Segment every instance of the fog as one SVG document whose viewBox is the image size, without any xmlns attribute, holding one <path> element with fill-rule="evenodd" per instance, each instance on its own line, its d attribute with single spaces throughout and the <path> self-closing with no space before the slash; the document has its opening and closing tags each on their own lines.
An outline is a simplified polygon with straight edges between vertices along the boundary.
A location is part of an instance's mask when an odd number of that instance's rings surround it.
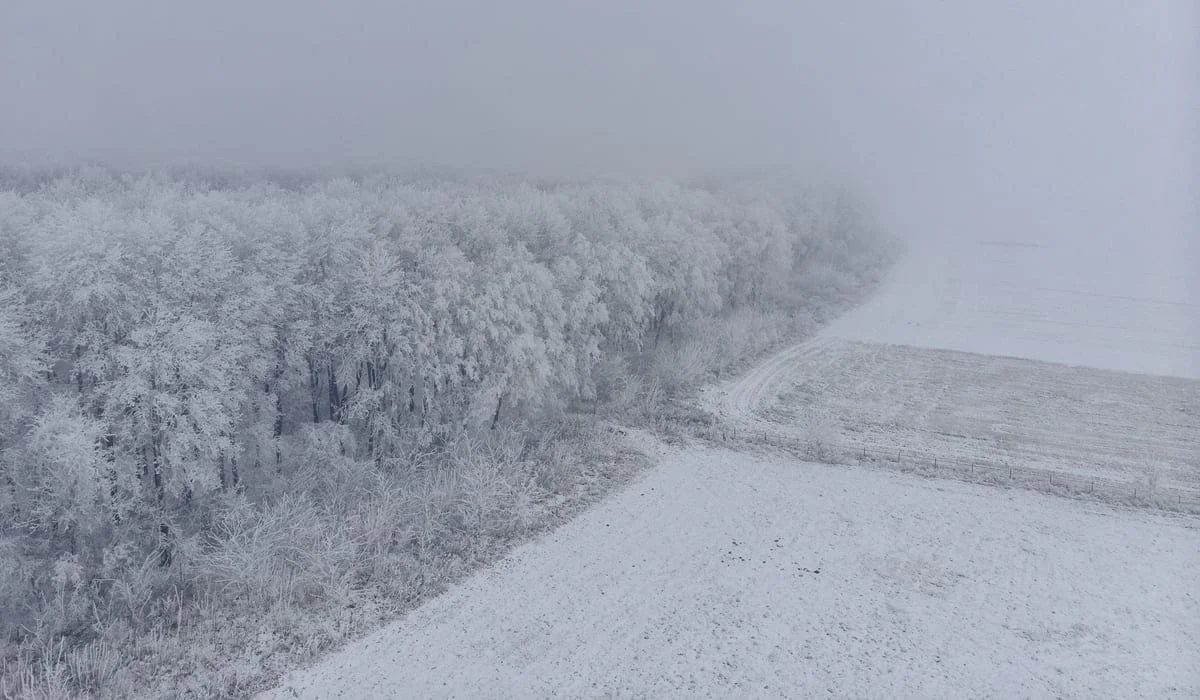
<svg viewBox="0 0 1200 700">
<path fill-rule="evenodd" d="M 0 158 L 8 162 L 103 162 L 139 166 L 193 162 L 248 165 L 427 165 L 558 174 L 622 173 L 679 175 L 782 166 L 854 180 L 869 189 L 888 224 L 901 233 L 1093 240 L 1150 237 L 1174 247 L 1197 237 L 1199 62 L 1196 45 L 1200 13 L 1192 0 L 1076 2 L 965 2 L 944 0 L 813 3 L 767 0 L 751 3 L 710 0 L 541 0 L 416 2 L 279 0 L 166 3 L 149 0 L 5 0 L 0 6 Z"/>
<path fill-rule="evenodd" d="M 267 698 L 479 696 L 797 696 L 1200 697 L 1200 547 L 1200 0 L 0 0 L 0 698 L 229 696 Z"/>
</svg>

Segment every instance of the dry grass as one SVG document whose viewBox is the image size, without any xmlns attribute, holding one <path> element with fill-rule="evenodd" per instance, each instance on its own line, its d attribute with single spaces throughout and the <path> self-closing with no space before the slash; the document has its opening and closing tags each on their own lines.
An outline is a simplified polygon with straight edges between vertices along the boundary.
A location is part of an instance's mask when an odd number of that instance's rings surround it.
<svg viewBox="0 0 1200 700">
<path fill-rule="evenodd" d="M 221 512 L 201 538 L 179 552 L 175 566 L 164 570 L 150 560 L 103 584 L 103 596 L 75 577 L 69 563 L 61 566 L 60 584 L 23 641 L 10 647 L 0 680 L 0 698 L 106 697 L 241 697 L 268 685 L 278 674 L 370 629 L 439 592 L 462 575 L 502 555 L 510 546 L 554 525 L 629 478 L 641 462 L 624 452 L 595 421 L 568 420 L 536 430 L 491 432 L 460 440 L 436 461 L 411 464 L 402 472 L 332 456 L 317 457 L 289 491 L 267 503 L 234 502 Z"/>
</svg>

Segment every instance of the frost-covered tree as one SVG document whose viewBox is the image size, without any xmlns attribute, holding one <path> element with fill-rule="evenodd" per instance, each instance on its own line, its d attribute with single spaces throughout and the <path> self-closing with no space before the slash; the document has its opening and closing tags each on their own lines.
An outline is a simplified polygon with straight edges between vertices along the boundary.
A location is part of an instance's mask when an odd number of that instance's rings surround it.
<svg viewBox="0 0 1200 700">
<path fill-rule="evenodd" d="M 23 459 L 22 449 L 44 388 L 47 360 L 42 340 L 33 328 L 32 317 L 25 307 L 19 291 L 3 282 L 4 286 L 0 286 L 0 480 L 0 524 L 7 519 L 19 520 L 26 515 L 27 508 L 23 496 L 22 479 L 18 473 Z"/>
<path fill-rule="evenodd" d="M 108 532 L 157 533 L 187 521 L 225 492 L 270 495 L 304 472 L 314 444 L 336 444 L 340 460 L 367 459 L 398 466 L 405 454 L 452 441 L 465 430 L 495 428 L 604 398 L 598 384 L 647 365 L 643 360 L 722 314 L 817 304 L 852 293 L 885 253 L 866 208 L 843 189 L 802 186 L 781 179 L 687 184 L 660 181 L 518 182 L 505 178 L 402 180 L 378 172 L 336 179 L 286 175 L 270 178 L 197 170 L 134 177 L 92 168 L 64 174 L 11 176 L 16 185 L 0 193 L 0 458 L 5 480 L 2 527 L 24 529 L 63 543 Z"/>
</svg>

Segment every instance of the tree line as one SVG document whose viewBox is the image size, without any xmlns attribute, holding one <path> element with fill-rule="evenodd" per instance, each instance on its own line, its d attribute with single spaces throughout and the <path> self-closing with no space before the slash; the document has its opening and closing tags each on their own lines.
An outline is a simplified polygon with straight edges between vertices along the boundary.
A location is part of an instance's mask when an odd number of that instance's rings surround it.
<svg viewBox="0 0 1200 700">
<path fill-rule="evenodd" d="M 704 320 L 743 309 L 803 306 L 852 294 L 882 265 L 890 249 L 860 201 L 844 189 L 806 185 L 781 177 L 685 182 L 656 180 L 529 183 L 502 178 L 404 177 L 378 173 L 332 178 L 226 177 L 200 171 L 130 175 L 86 168 L 32 180 L 27 173 L 9 173 L 0 200 L 0 533 L 31 556 L 69 556 L 83 565 L 129 545 L 170 562 L 173 539 L 197 531 L 230 493 L 261 500 L 302 468 L 314 443 L 392 471 L 408 468 L 415 450 L 433 450 L 469 430 L 509 430 L 527 420 L 604 403 L 613 392 L 612 359 L 621 358 L 630 382 L 655 349 L 696 330 Z"/>
</svg>

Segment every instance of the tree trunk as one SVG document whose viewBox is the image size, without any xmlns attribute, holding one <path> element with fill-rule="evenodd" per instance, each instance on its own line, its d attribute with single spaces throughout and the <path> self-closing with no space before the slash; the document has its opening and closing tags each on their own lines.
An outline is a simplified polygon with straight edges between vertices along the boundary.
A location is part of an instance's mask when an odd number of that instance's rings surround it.
<svg viewBox="0 0 1200 700">
<path fill-rule="evenodd" d="M 319 399 L 320 389 L 320 375 L 316 368 L 315 363 L 310 356 L 308 361 L 310 372 L 310 394 L 313 422 L 315 424 L 320 423 Z"/>
<path fill-rule="evenodd" d="M 503 395 L 501 395 L 498 400 L 491 425 L 491 430 L 496 430 L 500 417 L 503 403 Z"/>
<path fill-rule="evenodd" d="M 17 484 L 11 471 L 12 467 L 4 469 L 5 482 L 9 489 L 12 502 L 12 514 L 16 520 L 20 514 L 20 502 L 18 498 L 19 493 Z M 3 447 L 3 443 L 0 441 L 0 451 Z"/>
<path fill-rule="evenodd" d="M 327 369 L 328 399 L 330 420 L 340 422 L 340 400 L 333 363 L 330 362 Z"/>
<path fill-rule="evenodd" d="M 122 522 L 118 507 L 118 498 L 119 494 L 118 483 L 118 473 L 113 452 L 115 445 L 115 434 L 107 433 L 101 437 L 100 446 L 107 464 L 107 476 L 110 484 L 109 488 L 110 506 L 112 510 L 113 524 L 118 525 Z"/>
<path fill-rule="evenodd" d="M 152 458 L 152 481 L 156 501 L 160 506 L 163 502 L 165 497 L 165 488 L 161 460 L 159 438 L 156 434 L 151 442 Z"/>
<path fill-rule="evenodd" d="M 151 441 L 152 458 L 153 462 L 152 467 L 153 486 L 156 500 L 160 514 L 159 561 L 160 567 L 165 568 L 169 567 L 173 558 L 170 527 L 166 520 L 164 509 L 165 493 L 165 487 L 161 459 L 160 438 L 156 429 Z"/>
<path fill-rule="evenodd" d="M 275 452 L 275 458 L 276 474 L 279 475 L 282 471 L 282 458 L 280 442 L 282 434 L 283 422 L 283 410 L 281 397 L 274 393 L 275 413 L 272 431 L 273 441 Z"/>
<path fill-rule="evenodd" d="M 160 522 L 159 529 L 159 564 L 161 568 L 167 568 L 172 564 L 173 556 L 170 526 L 165 520 Z"/>
</svg>

